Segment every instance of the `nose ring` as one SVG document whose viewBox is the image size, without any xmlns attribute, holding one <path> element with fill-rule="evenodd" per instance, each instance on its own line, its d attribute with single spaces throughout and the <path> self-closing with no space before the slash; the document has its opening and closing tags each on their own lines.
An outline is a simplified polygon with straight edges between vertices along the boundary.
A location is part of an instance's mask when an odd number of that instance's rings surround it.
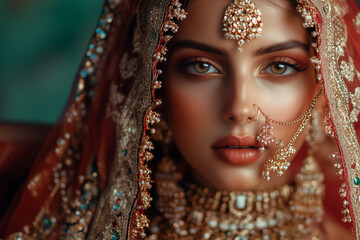
<svg viewBox="0 0 360 240">
<path fill-rule="evenodd" d="M 259 116 L 260 114 L 259 110 L 254 103 L 253 106 L 255 108 L 256 114 L 255 118 L 251 117 L 249 117 L 247 118 L 247 122 L 250 123 L 257 122 L 259 120 Z"/>
</svg>

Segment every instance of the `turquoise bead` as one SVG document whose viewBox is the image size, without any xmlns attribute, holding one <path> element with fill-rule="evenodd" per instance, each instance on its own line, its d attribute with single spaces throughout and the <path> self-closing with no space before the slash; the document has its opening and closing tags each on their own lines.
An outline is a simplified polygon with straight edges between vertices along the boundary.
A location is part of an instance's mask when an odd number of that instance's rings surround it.
<svg viewBox="0 0 360 240">
<path fill-rule="evenodd" d="M 113 207 L 115 211 L 118 211 L 120 208 L 120 206 L 116 204 L 117 205 L 113 205 L 115 206 Z"/>
<path fill-rule="evenodd" d="M 119 238 L 119 233 L 118 232 L 114 232 L 111 237 L 111 240 L 118 240 Z"/>
<path fill-rule="evenodd" d="M 128 151 L 126 150 L 121 151 L 123 152 L 124 156 L 127 156 Z"/>
<path fill-rule="evenodd" d="M 48 230 L 52 227 L 52 223 L 50 219 L 46 217 L 44 217 L 42 221 L 44 226 L 45 231 L 46 230 Z"/>
<path fill-rule="evenodd" d="M 355 177 L 354 180 L 354 184 L 358 186 L 360 184 L 360 180 L 359 177 Z"/>
</svg>

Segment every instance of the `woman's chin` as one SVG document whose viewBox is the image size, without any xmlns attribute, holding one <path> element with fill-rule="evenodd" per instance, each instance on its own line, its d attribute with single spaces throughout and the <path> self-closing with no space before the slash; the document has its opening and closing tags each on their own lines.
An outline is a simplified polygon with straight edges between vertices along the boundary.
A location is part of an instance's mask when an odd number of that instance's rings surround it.
<svg viewBox="0 0 360 240">
<path fill-rule="evenodd" d="M 192 178 L 194 182 L 202 186 L 217 190 L 234 191 L 250 191 L 263 190 L 275 188 L 285 184 L 291 181 L 291 174 L 287 173 L 283 176 L 278 176 L 275 174 L 271 174 L 271 181 L 267 181 L 263 178 L 262 174 L 258 169 L 253 171 L 249 170 L 242 169 L 234 173 L 233 171 L 229 172 L 224 171 L 220 173 L 217 171 L 208 171 L 205 173 L 200 173 L 193 170 Z"/>
<path fill-rule="evenodd" d="M 192 178 L 195 183 L 200 185 L 206 187 L 217 190 L 234 191 L 242 191 L 255 190 L 264 180 L 262 177 L 255 173 L 239 174 L 229 173 L 223 172 L 219 174 L 219 171 L 215 172 L 208 171 L 204 174 L 193 171 Z"/>
</svg>

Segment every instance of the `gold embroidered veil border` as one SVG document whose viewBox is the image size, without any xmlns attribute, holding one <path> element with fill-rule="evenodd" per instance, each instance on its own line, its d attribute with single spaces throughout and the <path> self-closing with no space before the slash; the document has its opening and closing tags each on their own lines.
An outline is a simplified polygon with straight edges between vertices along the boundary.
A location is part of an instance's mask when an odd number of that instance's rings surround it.
<svg viewBox="0 0 360 240">
<path fill-rule="evenodd" d="M 319 27 L 321 42 L 320 49 L 321 72 L 324 83 L 324 90 L 332 120 L 332 127 L 335 132 L 335 139 L 337 140 L 341 156 L 344 182 L 339 192 L 340 196 L 344 198 L 344 220 L 348 222 L 352 221 L 356 238 L 360 240 L 360 191 L 359 187 L 360 169 L 359 129 L 358 118 L 360 103 L 358 96 L 360 78 L 359 73 L 360 66 L 358 59 L 356 68 L 353 59 L 359 58 L 360 54 L 360 32 L 353 14 L 357 12 L 357 16 L 360 16 L 356 5 L 352 2 L 353 10 L 349 6 L 340 1 L 313 0 L 313 4 L 317 8 L 323 22 Z"/>
<path fill-rule="evenodd" d="M 116 139 L 117 148 L 113 168 L 107 186 L 102 193 L 100 201 L 93 219 L 92 229 L 89 234 L 89 239 L 110 239 L 116 230 L 118 239 L 126 239 L 130 238 L 132 226 L 131 222 L 139 196 L 139 186 L 137 181 L 138 171 L 138 159 L 139 139 L 141 139 L 144 129 L 143 123 L 144 119 L 144 113 L 149 111 L 154 103 L 152 92 L 153 66 L 153 56 L 159 43 L 160 31 L 164 21 L 165 13 L 168 11 L 170 0 L 154 0 L 150 1 L 143 1 L 141 4 L 138 18 L 140 27 L 140 36 L 138 36 L 141 42 L 139 59 L 141 59 L 137 73 L 134 77 L 135 79 L 134 86 L 131 91 L 120 114 L 115 119 L 117 125 L 116 130 Z M 115 200 L 120 192 L 121 194 L 121 203 L 119 208 L 114 211 Z"/>
</svg>

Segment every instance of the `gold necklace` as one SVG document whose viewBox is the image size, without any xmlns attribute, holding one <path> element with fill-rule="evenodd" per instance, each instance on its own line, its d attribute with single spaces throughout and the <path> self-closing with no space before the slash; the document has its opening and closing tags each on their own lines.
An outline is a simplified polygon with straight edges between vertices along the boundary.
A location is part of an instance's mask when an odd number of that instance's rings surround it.
<svg viewBox="0 0 360 240">
<path fill-rule="evenodd" d="M 304 165 L 295 178 L 295 186 L 286 185 L 267 191 L 254 191 L 240 192 L 214 191 L 207 188 L 202 188 L 193 184 L 188 184 L 182 188 L 177 182 L 182 179 L 182 174 L 178 173 L 172 159 L 164 158 L 161 164 L 157 176 L 157 208 L 161 214 L 151 222 L 151 229 L 152 235 L 147 239 L 234 239 L 239 240 L 262 239 L 320 239 L 318 225 L 322 220 L 323 208 L 322 204 L 323 188 L 323 175 L 313 157 L 309 157 L 304 160 Z"/>
</svg>

